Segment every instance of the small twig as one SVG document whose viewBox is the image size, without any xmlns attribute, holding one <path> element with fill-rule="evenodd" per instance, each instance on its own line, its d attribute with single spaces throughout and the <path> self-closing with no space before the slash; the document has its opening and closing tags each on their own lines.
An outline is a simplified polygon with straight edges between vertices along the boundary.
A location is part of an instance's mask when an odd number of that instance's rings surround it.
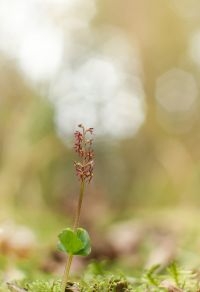
<svg viewBox="0 0 200 292">
<path fill-rule="evenodd" d="M 8 289 L 12 292 L 26 292 L 29 290 L 22 288 L 21 288 L 17 285 L 13 283 L 7 283 Z"/>
</svg>

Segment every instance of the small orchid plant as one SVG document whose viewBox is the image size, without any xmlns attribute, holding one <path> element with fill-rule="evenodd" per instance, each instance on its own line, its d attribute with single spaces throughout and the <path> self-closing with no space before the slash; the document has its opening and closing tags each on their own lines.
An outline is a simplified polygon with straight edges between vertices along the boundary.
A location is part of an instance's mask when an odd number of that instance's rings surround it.
<svg viewBox="0 0 200 292">
<path fill-rule="evenodd" d="M 79 180 L 80 184 L 80 189 L 77 207 L 75 219 L 73 228 L 67 228 L 62 231 L 58 236 L 59 240 L 58 246 L 60 250 L 68 254 L 68 257 L 62 281 L 61 292 L 65 292 L 69 276 L 70 269 L 74 255 L 78 255 L 85 256 L 89 255 L 91 251 L 90 240 L 88 232 L 84 229 L 79 227 L 80 216 L 83 199 L 86 184 L 90 183 L 93 177 L 94 159 L 94 153 L 92 148 L 93 140 L 91 136 L 93 133 L 93 128 L 85 128 L 82 124 L 78 125 L 79 129 L 74 134 L 75 138 L 74 147 L 75 152 L 79 155 L 80 161 L 74 163 L 76 174 Z"/>
</svg>

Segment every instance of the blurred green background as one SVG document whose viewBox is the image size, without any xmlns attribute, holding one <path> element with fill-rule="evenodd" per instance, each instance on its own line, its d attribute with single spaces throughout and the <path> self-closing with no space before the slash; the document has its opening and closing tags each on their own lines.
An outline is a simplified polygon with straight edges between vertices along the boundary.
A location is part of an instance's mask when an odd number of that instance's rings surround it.
<svg viewBox="0 0 200 292">
<path fill-rule="evenodd" d="M 199 205 L 199 91 L 200 35 L 199 24 L 198 1 L 104 1 L 76 1 L 72 4 L 68 1 L 47 1 L 43 3 L 39 1 L 13 1 L 0 1 L 0 9 L 3 16 L 1 20 L 1 60 L 0 85 L 1 173 L 0 178 L 1 206 L 7 202 L 27 208 L 30 204 L 39 207 L 43 205 L 59 209 L 76 187 L 72 163 L 75 158 L 71 148 L 72 135 L 77 123 L 86 121 L 88 126 L 94 126 L 96 131 L 95 145 L 96 161 L 95 179 L 92 188 L 93 195 L 109 201 L 135 207 L 139 206 L 170 205 Z M 60 43 L 55 45 L 56 36 Z M 39 41 L 44 33 L 43 43 Z M 45 41 L 45 31 L 48 37 Z M 57 36 L 62 33 L 62 38 Z"/>
<path fill-rule="evenodd" d="M 95 177 L 87 192 L 84 205 L 82 222 L 98 224 L 122 219 L 156 215 L 157 221 L 168 220 L 163 210 L 172 210 L 174 218 L 169 225 L 190 221 L 197 214 L 200 204 L 199 188 L 200 184 L 200 118 L 200 94 L 199 90 L 200 70 L 200 1 L 172 0 L 167 1 L 151 0 L 85 0 L 33 1 L 19 0 L 0 0 L 0 196 L 1 220 L 14 218 L 21 223 L 38 227 L 38 222 L 43 226 L 50 225 L 39 232 L 55 236 L 59 228 L 54 226 L 65 226 L 68 220 L 72 220 L 77 197 L 78 186 L 73 167 L 73 162 L 76 158 L 72 148 L 73 133 L 79 123 L 95 128 Z"/>
</svg>

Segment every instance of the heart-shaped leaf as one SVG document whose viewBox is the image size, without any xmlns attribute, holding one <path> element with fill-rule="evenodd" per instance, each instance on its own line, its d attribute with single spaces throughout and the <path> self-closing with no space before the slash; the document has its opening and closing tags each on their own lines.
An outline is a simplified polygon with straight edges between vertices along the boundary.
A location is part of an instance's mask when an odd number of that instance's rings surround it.
<svg viewBox="0 0 200 292">
<path fill-rule="evenodd" d="M 58 247 L 60 250 L 65 252 L 71 255 L 80 255 L 84 256 L 89 254 L 91 250 L 90 243 L 90 239 L 87 231 L 81 228 L 77 228 L 75 231 L 70 228 L 66 228 L 58 235 L 59 239 Z"/>
<path fill-rule="evenodd" d="M 86 256 L 90 254 L 91 250 L 90 239 L 89 235 L 87 231 L 81 228 L 78 228 L 76 232 L 77 232 L 77 235 L 80 240 L 84 243 L 84 248 L 79 251 L 78 255 Z"/>
</svg>

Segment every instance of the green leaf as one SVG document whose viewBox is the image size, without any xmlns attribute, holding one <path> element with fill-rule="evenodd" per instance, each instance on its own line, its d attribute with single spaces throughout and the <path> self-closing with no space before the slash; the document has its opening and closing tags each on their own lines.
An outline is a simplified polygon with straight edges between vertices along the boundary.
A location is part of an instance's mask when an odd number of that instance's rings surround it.
<svg viewBox="0 0 200 292">
<path fill-rule="evenodd" d="M 87 231 L 81 228 L 78 228 L 77 231 L 77 235 L 79 238 L 84 244 L 84 245 L 83 249 L 79 251 L 78 255 L 86 256 L 90 254 L 91 250 L 90 239 L 89 235 Z"/>
<path fill-rule="evenodd" d="M 81 228 L 77 228 L 75 231 L 70 228 L 66 228 L 58 235 L 59 239 L 58 247 L 60 250 L 65 252 L 71 255 L 80 255 L 85 256 L 89 254 L 91 250 L 90 243 L 90 239 L 88 234 L 87 231 Z"/>
</svg>

